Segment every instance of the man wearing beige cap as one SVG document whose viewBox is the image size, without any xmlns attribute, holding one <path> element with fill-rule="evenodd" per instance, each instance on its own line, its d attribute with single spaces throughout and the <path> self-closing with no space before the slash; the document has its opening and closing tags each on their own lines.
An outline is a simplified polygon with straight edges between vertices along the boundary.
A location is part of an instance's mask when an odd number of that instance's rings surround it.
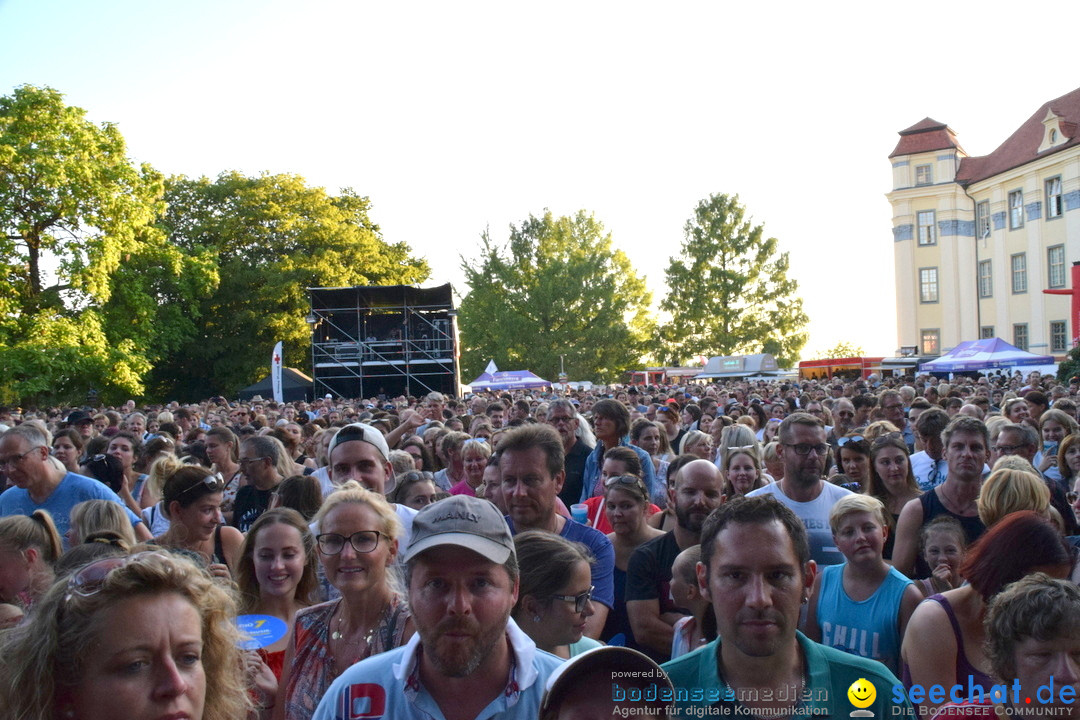
<svg viewBox="0 0 1080 720">
<path fill-rule="evenodd" d="M 333 682 L 313 716 L 313 720 L 346 720 L 354 718 L 461 720 L 537 717 L 546 679 L 563 660 L 540 650 L 509 618 L 518 594 L 518 566 L 511 533 L 498 509 L 488 501 L 460 494 L 427 506 L 414 519 L 412 537 L 404 556 L 407 566 L 408 598 L 417 632 L 405 646 L 371 657 L 349 668 Z"/>
</svg>

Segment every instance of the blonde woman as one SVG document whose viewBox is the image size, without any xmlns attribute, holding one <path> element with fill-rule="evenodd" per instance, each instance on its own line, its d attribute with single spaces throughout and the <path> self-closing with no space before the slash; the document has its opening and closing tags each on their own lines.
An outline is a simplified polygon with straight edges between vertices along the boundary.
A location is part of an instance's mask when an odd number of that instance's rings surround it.
<svg viewBox="0 0 1080 720">
<path fill-rule="evenodd" d="M 1026 510 L 1033 511 L 1049 519 L 1050 492 L 1045 482 L 1025 460 L 1021 469 L 1010 467 L 1005 457 L 995 464 L 995 468 L 983 483 L 977 501 L 978 514 L 980 519 L 988 529 L 1010 513 Z M 1008 458 L 1014 462 L 1019 458 Z"/>
<path fill-rule="evenodd" d="M 107 531 L 113 532 L 131 548 L 137 543 L 130 521 L 122 506 L 112 501 L 96 499 L 77 503 L 71 510 L 69 530 L 67 534 L 68 546 L 73 547 L 83 543 L 86 537 L 94 532 Z"/>
<path fill-rule="evenodd" d="M 31 516 L 14 515 L 0 518 L 0 602 L 17 604 L 27 608 L 32 607 L 51 585 L 54 578 L 53 568 L 63 551 L 60 536 L 50 514 L 44 510 L 37 510 Z"/>
<path fill-rule="evenodd" d="M 211 469 L 222 477 L 224 485 L 222 510 L 226 522 L 232 523 L 232 508 L 237 492 L 246 482 L 239 464 L 239 440 L 231 430 L 223 425 L 213 428 L 207 432 L 205 443 L 207 457 L 212 464 Z"/>
<path fill-rule="evenodd" d="M 65 582 L 55 584 L 40 603 L 40 611 L 30 614 L 29 622 L 0 636 L 0 703 L 6 718 L 123 718 L 127 720 L 156 720 L 160 718 L 187 718 L 191 720 L 234 720 L 245 717 L 249 707 L 244 674 L 237 671 L 243 664 L 234 622 L 235 606 L 228 591 L 216 585 L 190 561 L 166 553 L 148 552 L 130 556 L 106 558 L 80 568 Z"/>
<path fill-rule="evenodd" d="M 402 645 L 414 632 L 412 619 L 393 569 L 402 530 L 395 510 L 381 495 L 367 491 L 354 482 L 348 482 L 327 498 L 315 519 L 317 550 L 328 580 L 341 594 L 341 598 L 298 611 L 287 645 L 283 672 L 274 717 L 280 720 L 306 720 L 311 717 L 333 680 L 352 664 L 373 655 Z"/>
<path fill-rule="evenodd" d="M 484 440 L 477 438 L 466 439 L 460 449 L 460 455 L 465 477 L 448 491 L 453 495 L 462 494 L 476 496 L 477 490 L 483 483 L 484 472 L 491 454 L 490 445 Z"/>
<path fill-rule="evenodd" d="M 724 478 L 724 487 L 722 493 L 727 500 L 744 495 L 768 484 L 764 477 L 762 470 L 762 463 L 759 454 L 752 445 L 741 448 L 727 448 L 723 456 L 721 471 Z"/>
</svg>

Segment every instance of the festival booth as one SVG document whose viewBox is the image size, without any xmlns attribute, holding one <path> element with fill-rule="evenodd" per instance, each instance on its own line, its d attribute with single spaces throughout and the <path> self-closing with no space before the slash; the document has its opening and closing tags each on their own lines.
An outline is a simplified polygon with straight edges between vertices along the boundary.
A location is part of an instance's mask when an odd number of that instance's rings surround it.
<svg viewBox="0 0 1080 720">
<path fill-rule="evenodd" d="M 517 371 L 499 371 L 492 360 L 490 361 L 486 369 L 479 377 L 469 384 L 469 389 L 473 392 L 499 391 L 525 389 L 551 388 L 552 383 L 527 370 Z"/>
<path fill-rule="evenodd" d="M 948 374 L 984 372 L 997 369 L 1012 372 L 1015 368 L 1026 372 L 1038 371 L 1054 373 L 1058 367 L 1052 356 L 1035 354 L 1020 349 L 999 338 L 988 338 L 979 340 L 962 342 L 940 358 L 921 364 L 919 368 L 920 373 Z"/>
<path fill-rule="evenodd" d="M 282 368 L 282 393 L 284 402 L 312 401 L 313 397 L 313 379 L 301 372 L 292 368 Z M 249 401 L 258 396 L 266 400 L 270 400 L 274 398 L 271 375 L 268 375 L 259 381 L 239 391 L 238 398 L 243 401 Z"/>
<path fill-rule="evenodd" d="M 753 355 L 714 357 L 709 358 L 704 367 L 695 377 L 696 380 L 717 379 L 738 379 L 754 377 L 774 377 L 782 373 L 773 354 L 754 354 Z"/>
</svg>

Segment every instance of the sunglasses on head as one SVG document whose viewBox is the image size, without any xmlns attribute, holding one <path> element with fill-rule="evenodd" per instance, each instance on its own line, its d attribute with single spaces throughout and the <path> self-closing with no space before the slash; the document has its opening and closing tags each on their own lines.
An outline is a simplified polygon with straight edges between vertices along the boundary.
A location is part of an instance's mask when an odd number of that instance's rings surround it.
<svg viewBox="0 0 1080 720">
<path fill-rule="evenodd" d="M 220 492 L 224 489 L 224 481 L 220 473 L 212 475 L 208 475 L 199 482 L 192 485 L 181 492 L 181 496 L 201 487 L 205 487 L 209 489 L 211 493 Z"/>
<path fill-rule="evenodd" d="M 65 601 L 70 601 L 73 596 L 88 598 L 100 592 L 110 574 L 114 571 L 131 563 L 141 561 L 153 556 L 162 556 L 161 551 L 146 551 L 131 555 L 106 558 L 89 563 L 71 575 L 68 580 Z"/>
</svg>

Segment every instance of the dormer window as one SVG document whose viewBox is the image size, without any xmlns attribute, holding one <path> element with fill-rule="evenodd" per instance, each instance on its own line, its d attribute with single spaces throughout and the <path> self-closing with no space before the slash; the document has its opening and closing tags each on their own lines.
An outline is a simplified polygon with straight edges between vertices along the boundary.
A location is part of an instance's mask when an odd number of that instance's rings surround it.
<svg viewBox="0 0 1080 720">
<path fill-rule="evenodd" d="M 1042 122 L 1044 126 L 1044 135 L 1037 152 L 1041 153 L 1054 148 L 1059 145 L 1067 141 L 1075 132 L 1075 128 L 1072 123 L 1064 122 L 1062 117 L 1050 109 L 1046 115 Z"/>
</svg>

